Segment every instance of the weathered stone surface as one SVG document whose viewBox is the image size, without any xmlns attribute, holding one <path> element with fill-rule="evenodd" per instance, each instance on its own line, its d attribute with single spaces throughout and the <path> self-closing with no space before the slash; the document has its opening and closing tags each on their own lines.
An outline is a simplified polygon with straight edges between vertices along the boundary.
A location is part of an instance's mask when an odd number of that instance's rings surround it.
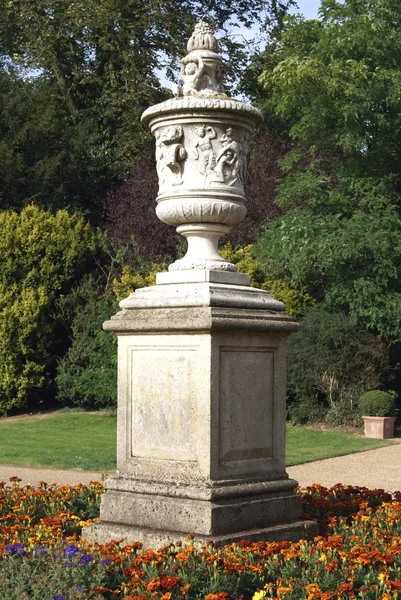
<svg viewBox="0 0 401 600">
<path fill-rule="evenodd" d="M 298 499 L 295 495 L 273 497 L 229 500 L 218 503 L 213 503 L 191 499 L 172 499 L 162 496 L 155 496 L 116 492 L 110 490 L 105 497 L 101 518 L 105 522 L 116 522 L 115 515 L 119 515 L 117 522 L 125 525 L 133 523 L 140 527 L 149 527 L 153 529 L 160 529 L 160 523 L 164 522 L 175 531 L 180 531 L 182 535 L 191 532 L 198 536 L 213 536 L 233 533 L 242 530 L 267 527 L 279 523 L 291 522 L 294 511 Z"/>
<path fill-rule="evenodd" d="M 195 271 L 194 282 L 188 277 L 189 281 L 185 283 L 169 283 L 138 289 L 127 298 L 120 302 L 120 307 L 124 309 L 183 307 L 218 307 L 259 310 L 268 311 L 277 318 L 292 322 L 292 330 L 297 330 L 293 320 L 284 314 L 284 304 L 276 299 L 266 291 L 244 285 L 234 285 L 230 283 L 225 283 L 204 281 L 196 282 L 199 272 Z M 241 274 L 235 273 L 226 273 L 215 271 L 220 275 L 235 276 Z M 111 323 L 104 326 L 113 332 Z M 211 271 L 204 271 L 205 275 L 213 273 Z M 192 272 L 185 271 L 185 275 Z M 121 314 L 117 319 L 123 318 Z M 128 317 L 128 313 L 123 313 Z"/>
<path fill-rule="evenodd" d="M 126 328 L 125 333 L 119 336 L 119 417 L 125 427 L 118 430 L 118 469 L 125 473 L 157 481 L 164 478 L 187 481 L 188 477 L 215 479 L 241 477 L 243 468 L 247 477 L 272 471 L 277 479 L 277 468 L 284 475 L 284 440 L 281 436 L 285 433 L 285 383 L 282 373 L 285 366 L 285 339 L 289 333 L 285 330 L 269 331 L 270 320 L 249 332 L 236 313 L 232 317 L 231 329 L 224 326 L 214 328 L 214 318 L 209 309 L 208 319 L 203 322 L 200 330 L 191 332 L 191 319 L 185 319 L 185 309 L 164 309 L 166 331 L 154 310 L 127 310 L 131 319 L 121 321 Z M 181 320 L 177 328 L 176 310 L 180 312 Z M 226 308 L 224 321 L 228 320 L 230 311 Z"/>
<path fill-rule="evenodd" d="M 263 540 L 279 531 L 284 537 L 311 534 L 315 529 L 299 523 L 300 499 L 294 491 L 297 482 L 288 479 L 285 469 L 285 345 L 288 334 L 298 325 L 282 311 L 248 308 L 240 293 L 242 286 L 223 287 L 236 307 L 215 306 L 210 306 L 213 284 L 204 282 L 193 284 L 173 284 L 149 288 L 130 298 L 138 307 L 126 309 L 104 325 L 107 329 L 117 331 L 119 337 L 118 476 L 107 481 L 101 508 L 101 525 L 84 532 L 92 541 L 117 530 L 128 540 L 137 536 L 148 545 L 155 539 L 166 541 L 165 528 L 181 535 L 193 533 L 200 539 L 235 540 L 240 530 L 248 538 L 263 529 Z M 167 306 L 177 304 L 176 289 L 181 286 L 206 286 L 209 290 L 208 301 L 196 306 Z M 155 308 L 143 299 L 158 294 L 160 287 L 166 288 L 161 304 L 168 308 Z M 267 292 L 250 290 L 257 297 L 272 298 Z M 294 524 L 277 530 L 274 525 Z"/>
<path fill-rule="evenodd" d="M 105 543 L 111 540 L 122 540 L 126 543 L 138 541 L 144 544 L 144 548 L 159 548 L 183 538 L 182 533 L 171 530 L 154 530 L 150 528 L 142 528 L 111 523 L 97 523 L 83 529 L 83 534 L 85 538 L 94 543 Z M 217 547 L 246 540 L 255 541 L 280 541 L 284 540 L 295 541 L 302 539 L 312 539 L 318 532 L 315 521 L 297 521 L 290 524 L 281 524 L 261 529 L 239 531 L 231 534 L 215 536 L 196 536 L 195 543 L 206 543 L 212 540 Z"/>
<path fill-rule="evenodd" d="M 170 284 L 191 283 L 201 283 L 205 282 L 219 284 L 249 286 L 250 279 L 248 274 L 235 272 L 210 270 L 207 269 L 203 270 L 195 270 L 177 271 L 157 273 L 156 278 L 156 285 Z"/>
</svg>

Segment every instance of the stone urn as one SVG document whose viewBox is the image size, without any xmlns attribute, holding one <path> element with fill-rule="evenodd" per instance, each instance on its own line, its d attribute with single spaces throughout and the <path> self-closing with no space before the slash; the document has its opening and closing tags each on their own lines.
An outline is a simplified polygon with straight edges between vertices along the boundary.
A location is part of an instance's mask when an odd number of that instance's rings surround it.
<svg viewBox="0 0 401 600">
<path fill-rule="evenodd" d="M 249 138 L 254 127 L 263 121 L 258 109 L 227 96 L 222 85 L 222 70 L 216 40 L 209 26 L 199 22 L 188 43 L 181 70 L 182 86 L 174 90 L 175 97 L 146 110 L 142 118 L 155 136 L 158 179 L 157 216 L 165 223 L 173 226 L 189 241 L 186 255 L 156 277 L 156 285 L 139 289 L 120 302 L 121 310 L 102 326 L 118 335 L 117 473 L 105 482 L 106 492 L 102 497 L 99 522 L 84 529 L 83 536 L 93 542 L 120 539 L 142 542 L 146 547 L 164 546 L 191 533 L 200 541 L 223 545 L 244 539 L 261 540 L 297 540 L 317 534 L 316 523 L 302 520 L 300 496 L 295 492 L 298 483 L 289 477 L 285 468 L 285 396 L 286 340 L 299 326 L 284 310 L 284 305 L 265 290 L 249 287 L 249 275 L 236 272 L 236 267 L 218 255 L 218 240 L 245 217 L 244 184 Z"/>
<path fill-rule="evenodd" d="M 170 271 L 207 269 L 212 270 L 236 271 L 236 267 L 222 258 L 218 252 L 218 240 L 246 217 L 244 182 L 247 166 L 248 144 L 250 135 L 255 126 L 262 123 L 262 115 L 256 108 L 225 95 L 222 83 L 222 67 L 216 39 L 210 27 L 199 22 L 187 45 L 188 54 L 182 59 L 181 74 L 183 86 L 174 90 L 175 97 L 147 109 L 142 116 L 142 121 L 149 126 L 156 139 L 156 156 L 159 187 L 156 212 L 162 222 L 175 226 L 177 231 L 188 240 L 188 249 L 186 255 L 168 267 Z"/>
</svg>

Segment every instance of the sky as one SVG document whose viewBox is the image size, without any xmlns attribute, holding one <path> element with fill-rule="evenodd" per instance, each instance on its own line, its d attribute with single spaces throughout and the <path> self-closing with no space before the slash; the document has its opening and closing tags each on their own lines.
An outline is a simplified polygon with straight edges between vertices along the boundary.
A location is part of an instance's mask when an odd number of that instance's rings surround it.
<svg viewBox="0 0 401 600">
<path fill-rule="evenodd" d="M 304 17 L 308 19 L 311 18 L 317 18 L 318 14 L 317 14 L 322 0 L 296 0 L 299 7 L 299 12 L 304 15 Z"/>
</svg>

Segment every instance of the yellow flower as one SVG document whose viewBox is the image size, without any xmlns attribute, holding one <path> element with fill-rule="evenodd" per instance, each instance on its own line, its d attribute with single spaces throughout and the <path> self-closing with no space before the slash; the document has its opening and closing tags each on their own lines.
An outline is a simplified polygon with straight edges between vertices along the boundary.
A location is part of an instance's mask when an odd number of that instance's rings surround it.
<svg viewBox="0 0 401 600">
<path fill-rule="evenodd" d="M 267 593 L 266 590 L 259 590 L 255 592 L 252 598 L 252 600 L 261 600 L 265 597 Z"/>
</svg>

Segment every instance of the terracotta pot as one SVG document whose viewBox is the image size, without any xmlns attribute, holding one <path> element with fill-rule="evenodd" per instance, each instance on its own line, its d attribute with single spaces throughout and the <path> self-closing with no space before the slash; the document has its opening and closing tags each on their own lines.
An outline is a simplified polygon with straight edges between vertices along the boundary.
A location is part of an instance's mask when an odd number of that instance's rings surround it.
<svg viewBox="0 0 401 600">
<path fill-rule="evenodd" d="M 396 417 L 388 417 L 366 416 L 362 416 L 364 423 L 364 431 L 365 437 L 371 438 L 382 439 L 388 439 L 394 437 L 394 428 Z"/>
</svg>

